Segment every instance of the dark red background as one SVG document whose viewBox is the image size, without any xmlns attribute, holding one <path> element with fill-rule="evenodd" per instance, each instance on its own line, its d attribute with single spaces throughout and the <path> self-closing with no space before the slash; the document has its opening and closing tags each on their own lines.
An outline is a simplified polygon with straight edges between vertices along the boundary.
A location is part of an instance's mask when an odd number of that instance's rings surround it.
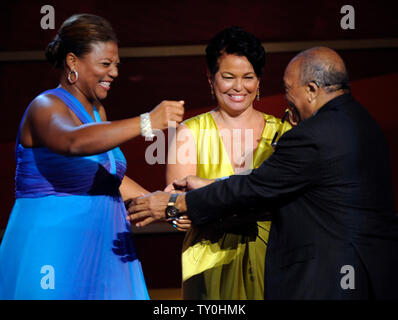
<svg viewBox="0 0 398 320">
<path fill-rule="evenodd" d="M 72 14 L 86 12 L 100 15 L 108 19 L 114 27 L 119 39 L 120 47 L 190 45 L 205 44 L 215 33 L 228 26 L 239 25 L 252 32 L 264 42 L 299 41 L 321 41 L 398 38 L 398 20 L 390 2 L 378 1 L 283 1 L 142 1 L 138 2 L 94 0 L 84 1 L 9 1 L 3 2 L 0 14 L 0 51 L 22 51 L 43 50 L 55 35 L 56 30 L 42 30 L 40 26 L 42 4 L 51 4 L 55 9 L 56 29 Z M 118 79 L 104 102 L 109 118 L 113 120 L 135 116 L 150 110 L 164 99 L 184 99 L 186 103 L 186 118 L 210 109 L 212 102 L 207 82 L 204 55 L 198 56 L 135 58 L 123 58 Z M 30 61 L 28 57 L 25 61 L 12 62 L 0 61 L 0 104 L 3 116 L 0 128 L 0 146 L 2 154 L 0 158 L 0 229 L 5 229 L 13 201 L 15 160 L 13 149 L 19 122 L 25 108 L 36 95 L 49 88 L 57 86 L 58 72 L 44 61 Z M 376 49 L 339 50 L 347 65 L 351 78 L 354 95 L 372 114 L 381 125 L 390 145 L 396 203 L 398 203 L 398 135 L 397 87 L 398 81 L 397 47 Z M 136 235 L 136 243 L 149 287 L 178 287 L 180 279 L 180 251 L 183 235 L 178 233 Z M 268 53 L 264 76 L 261 80 L 261 90 L 262 100 L 256 104 L 259 109 L 278 116 L 283 112 L 282 79 L 284 68 L 296 52 Z M 140 137 L 122 146 L 128 162 L 127 174 L 150 191 L 165 188 L 164 165 L 148 165 L 144 159 L 145 149 L 149 144 Z M 355 30 L 343 30 L 340 26 L 340 8 L 348 3 L 355 8 Z"/>
</svg>

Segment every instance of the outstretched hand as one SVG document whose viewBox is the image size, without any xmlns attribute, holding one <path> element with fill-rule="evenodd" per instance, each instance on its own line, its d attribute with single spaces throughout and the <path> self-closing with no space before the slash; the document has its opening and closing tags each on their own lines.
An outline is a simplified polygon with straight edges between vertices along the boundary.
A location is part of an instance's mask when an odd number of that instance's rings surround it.
<svg viewBox="0 0 398 320">
<path fill-rule="evenodd" d="M 202 178 L 195 176 L 191 175 L 178 180 L 174 181 L 166 187 L 164 191 L 167 192 L 179 192 L 177 191 L 185 192 L 203 187 L 208 185 L 214 182 L 214 179 L 208 179 Z"/>
<path fill-rule="evenodd" d="M 127 209 L 129 214 L 127 218 L 130 222 L 135 224 L 135 226 L 140 227 L 145 226 L 156 221 L 164 220 L 166 218 L 165 211 L 170 197 L 170 193 L 158 191 L 141 197 L 133 198 Z"/>
<path fill-rule="evenodd" d="M 214 182 L 214 180 L 201 178 L 194 176 L 188 176 L 180 180 L 175 181 L 167 187 L 164 192 L 158 191 L 148 194 L 144 196 L 135 198 L 128 204 L 126 204 L 128 215 L 127 219 L 137 227 L 142 227 L 154 222 L 164 220 L 166 219 L 166 215 L 165 211 L 170 198 L 170 194 L 178 190 L 183 192 L 203 187 Z M 179 208 L 180 212 L 184 212 L 187 210 L 185 202 L 185 195 L 180 195 L 177 200 L 182 196 L 182 208 Z M 184 224 L 190 224 L 189 220 L 184 222 Z M 180 229 L 185 229 L 182 225 Z"/>
</svg>

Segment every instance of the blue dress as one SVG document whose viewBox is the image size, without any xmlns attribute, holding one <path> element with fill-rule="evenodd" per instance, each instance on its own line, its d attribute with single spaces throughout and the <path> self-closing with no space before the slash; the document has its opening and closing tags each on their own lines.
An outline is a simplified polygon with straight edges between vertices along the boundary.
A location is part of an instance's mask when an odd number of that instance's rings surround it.
<svg viewBox="0 0 398 320">
<path fill-rule="evenodd" d="M 134 249 L 134 245 L 129 223 L 126 219 L 126 210 L 119 192 L 119 187 L 126 169 L 126 161 L 120 149 L 116 148 L 108 152 L 89 156 L 64 156 L 53 152 L 46 148 L 24 148 L 19 142 L 19 131 L 16 146 L 16 200 L 0 248 L 0 299 L 149 299 L 141 266 Z M 79 101 L 67 91 L 59 87 L 42 93 L 58 96 L 69 107 L 84 124 L 94 122 Z M 95 121 L 101 122 L 98 112 L 94 107 Z"/>
</svg>

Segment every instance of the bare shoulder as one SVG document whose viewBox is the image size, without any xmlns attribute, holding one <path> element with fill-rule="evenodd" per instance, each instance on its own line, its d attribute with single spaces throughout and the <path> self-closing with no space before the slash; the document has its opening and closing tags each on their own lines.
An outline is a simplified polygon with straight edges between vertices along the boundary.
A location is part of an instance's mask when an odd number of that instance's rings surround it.
<svg viewBox="0 0 398 320">
<path fill-rule="evenodd" d="M 54 95 L 48 94 L 41 94 L 34 99 L 31 104 L 27 113 L 27 117 L 30 118 L 39 116 L 43 118 L 53 113 L 57 113 L 61 115 L 66 116 L 70 115 L 69 109 L 61 99 Z"/>
<path fill-rule="evenodd" d="M 194 136 L 191 130 L 188 126 L 183 123 L 181 123 L 177 128 L 176 132 L 177 144 L 184 142 L 185 145 L 185 141 L 194 145 L 195 143 Z"/>
<path fill-rule="evenodd" d="M 53 116 L 58 116 L 66 122 L 73 124 L 74 122 L 69 111 L 69 109 L 62 100 L 55 96 L 50 94 L 41 94 L 34 99 L 31 103 L 21 126 L 21 137 L 20 135 L 21 142 L 24 147 L 30 147 L 41 146 L 42 142 L 38 135 L 41 131 L 44 134 L 48 134 L 47 130 L 50 122 L 56 117 Z"/>
</svg>

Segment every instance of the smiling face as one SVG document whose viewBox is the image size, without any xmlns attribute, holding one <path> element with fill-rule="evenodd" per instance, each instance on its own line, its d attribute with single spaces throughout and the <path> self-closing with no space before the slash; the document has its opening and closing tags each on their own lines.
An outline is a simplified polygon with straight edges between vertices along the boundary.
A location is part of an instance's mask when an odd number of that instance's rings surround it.
<svg viewBox="0 0 398 320">
<path fill-rule="evenodd" d="M 118 66 L 120 62 L 118 51 L 118 47 L 116 43 L 112 41 L 106 42 L 97 42 L 92 44 L 92 50 L 88 53 L 77 59 L 75 66 L 75 68 L 79 75 L 76 85 L 81 92 L 85 95 L 88 100 L 101 100 L 107 97 L 108 92 L 114 79 L 118 76 Z"/>
<path fill-rule="evenodd" d="M 303 85 L 300 80 L 299 73 L 299 61 L 295 60 L 290 63 L 287 67 L 285 71 L 284 77 L 285 97 L 288 103 L 289 108 L 295 119 L 295 123 L 313 116 L 313 112 L 311 106 L 308 101 L 308 88 L 306 84 Z"/>
<path fill-rule="evenodd" d="M 240 56 L 232 54 L 224 54 L 219 59 L 219 68 L 214 77 L 209 78 L 210 85 L 212 85 L 220 108 L 226 111 L 230 114 L 235 115 L 239 114 L 251 107 L 256 96 L 259 80 L 257 77 L 252 65 L 245 56 Z"/>
</svg>

